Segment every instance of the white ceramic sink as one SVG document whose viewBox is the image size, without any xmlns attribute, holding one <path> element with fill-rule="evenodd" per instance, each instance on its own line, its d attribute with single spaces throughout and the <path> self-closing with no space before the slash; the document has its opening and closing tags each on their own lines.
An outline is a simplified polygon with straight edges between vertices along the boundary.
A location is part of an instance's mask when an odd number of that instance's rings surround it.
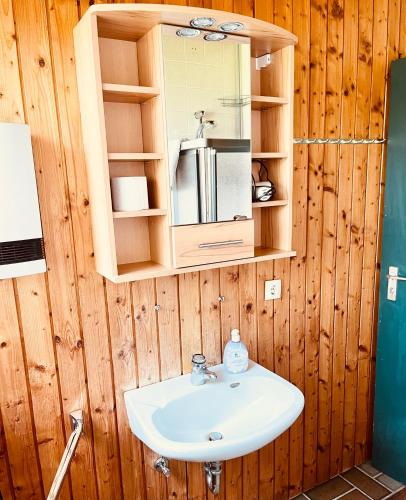
<svg viewBox="0 0 406 500">
<path fill-rule="evenodd" d="M 168 458 L 199 462 L 211 462 L 227 460 L 245 455 L 262 447 L 276 438 L 293 424 L 302 411 L 304 404 L 303 393 L 292 384 L 256 363 L 250 361 L 248 372 L 237 375 L 231 375 L 224 371 L 222 364 L 209 368 L 219 376 L 216 381 L 200 386 L 193 386 L 190 381 L 190 374 L 178 377 L 138 389 L 127 391 L 124 396 L 130 425 L 132 432 L 150 448 L 158 454 Z M 208 441 L 210 432 L 220 432 L 224 438 L 217 441 Z"/>
</svg>

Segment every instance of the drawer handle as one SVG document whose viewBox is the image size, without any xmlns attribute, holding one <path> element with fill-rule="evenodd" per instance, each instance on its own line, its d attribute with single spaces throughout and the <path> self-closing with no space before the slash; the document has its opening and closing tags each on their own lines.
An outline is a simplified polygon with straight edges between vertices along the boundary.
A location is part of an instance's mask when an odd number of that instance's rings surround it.
<svg viewBox="0 0 406 500">
<path fill-rule="evenodd" d="M 237 245 L 244 243 L 243 242 L 242 238 L 238 240 L 228 240 L 219 242 L 203 243 L 199 244 L 198 248 L 210 248 L 223 247 Z"/>
</svg>

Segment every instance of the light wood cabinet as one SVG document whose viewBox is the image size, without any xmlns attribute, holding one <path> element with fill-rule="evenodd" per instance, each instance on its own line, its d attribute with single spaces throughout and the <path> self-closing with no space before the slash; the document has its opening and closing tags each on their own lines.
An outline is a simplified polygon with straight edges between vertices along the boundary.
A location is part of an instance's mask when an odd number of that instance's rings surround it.
<svg viewBox="0 0 406 500">
<path fill-rule="evenodd" d="M 292 246 L 292 161 L 293 50 L 296 39 L 291 33 L 263 21 L 229 13 L 198 8 L 148 4 L 104 4 L 91 7 L 75 29 L 75 50 L 83 136 L 87 165 L 96 266 L 98 272 L 115 282 L 124 282 L 234 264 L 295 256 Z M 265 162 L 271 179 L 276 185 L 277 194 L 271 202 L 253 203 L 253 220 L 193 226 L 171 227 L 171 218 L 165 119 L 161 23 L 188 27 L 190 19 L 201 16 L 214 17 L 218 22 L 241 21 L 245 27 L 239 34 L 251 37 L 252 65 L 252 158 Z M 110 189 L 111 176 L 146 175 L 150 209 L 133 212 L 113 212 Z M 263 69 L 255 70 L 255 57 L 268 52 L 272 54 L 272 64 Z M 253 162 L 253 176 L 258 175 L 258 165 Z M 201 246 L 207 243 L 224 243 L 219 245 Z"/>
</svg>

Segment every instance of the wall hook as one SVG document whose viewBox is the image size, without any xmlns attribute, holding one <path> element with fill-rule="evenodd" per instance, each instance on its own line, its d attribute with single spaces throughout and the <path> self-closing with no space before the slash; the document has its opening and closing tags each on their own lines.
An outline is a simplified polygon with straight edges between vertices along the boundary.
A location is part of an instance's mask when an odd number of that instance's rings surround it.
<svg viewBox="0 0 406 500">
<path fill-rule="evenodd" d="M 158 312 L 160 310 L 160 306 L 161 305 L 157 304 L 154 306 L 154 310 Z"/>
<path fill-rule="evenodd" d="M 224 302 L 225 300 L 225 296 L 221 295 L 219 296 L 218 297 L 218 301 L 220 302 Z"/>
</svg>

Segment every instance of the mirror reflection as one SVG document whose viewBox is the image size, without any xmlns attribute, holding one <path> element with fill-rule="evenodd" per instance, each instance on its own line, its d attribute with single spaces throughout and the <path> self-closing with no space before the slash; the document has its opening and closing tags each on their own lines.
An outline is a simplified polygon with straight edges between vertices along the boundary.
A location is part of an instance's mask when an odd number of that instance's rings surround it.
<svg viewBox="0 0 406 500">
<path fill-rule="evenodd" d="M 250 49 L 250 39 L 233 35 L 223 35 L 225 39 L 209 40 L 216 37 L 214 33 L 163 25 L 163 44 L 166 120 L 170 166 L 170 180 L 172 199 L 172 219 L 174 225 L 191 224 L 251 218 L 251 162 Z"/>
</svg>

